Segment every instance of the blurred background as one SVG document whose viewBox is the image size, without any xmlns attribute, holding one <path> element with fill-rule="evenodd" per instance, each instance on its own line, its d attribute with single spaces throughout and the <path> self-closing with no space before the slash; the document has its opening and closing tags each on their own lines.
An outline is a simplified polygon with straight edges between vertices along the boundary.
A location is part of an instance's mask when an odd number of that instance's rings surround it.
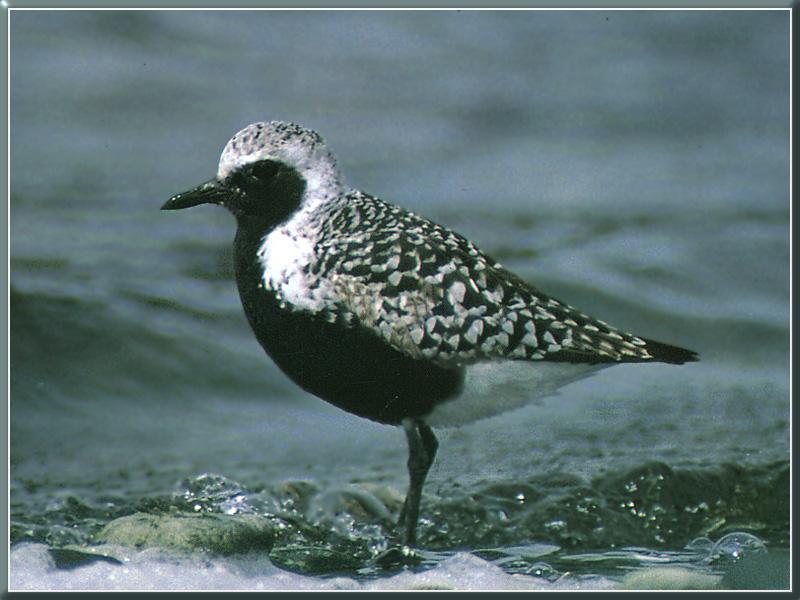
<svg viewBox="0 0 800 600">
<path fill-rule="evenodd" d="M 264 497 L 285 481 L 307 480 L 317 495 L 363 482 L 396 495 L 405 491 L 405 440 L 399 431 L 350 416 L 300 391 L 263 355 L 243 316 L 233 279 L 230 248 L 236 224 L 227 212 L 209 207 L 167 214 L 158 209 L 169 196 L 212 177 L 225 141 L 255 120 L 290 120 L 319 131 L 336 154 L 349 184 L 456 229 L 524 278 L 555 296 L 625 330 L 699 351 L 701 363 L 682 366 L 621 365 L 575 384 L 540 404 L 440 435 L 440 452 L 426 488 L 420 543 L 443 550 L 546 542 L 567 549 L 602 553 L 625 544 L 671 550 L 697 539 L 746 531 L 770 547 L 788 547 L 789 365 L 789 14 L 784 11 L 303 11 L 14 11 L 11 16 L 11 542 L 38 542 L 54 547 L 83 542 L 115 516 L 206 494 L 211 510 L 227 510 L 225 489 L 245 495 L 253 511 L 267 513 Z M 300 510 L 300 519 L 327 531 L 325 519 Z M 536 501 L 515 501 L 523 487 Z"/>
</svg>

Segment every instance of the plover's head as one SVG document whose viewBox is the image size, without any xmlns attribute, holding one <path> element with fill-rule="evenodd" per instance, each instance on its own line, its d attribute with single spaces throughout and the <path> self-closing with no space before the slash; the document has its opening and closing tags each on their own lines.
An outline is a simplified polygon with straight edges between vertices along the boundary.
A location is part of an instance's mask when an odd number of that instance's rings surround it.
<svg viewBox="0 0 800 600">
<path fill-rule="evenodd" d="M 340 192 L 341 182 L 335 160 L 318 133 L 291 123 L 272 121 L 251 124 L 234 135 L 225 146 L 220 159 L 217 174 L 213 179 L 186 192 L 173 196 L 161 208 L 168 210 L 186 208 L 200 204 L 212 203 L 224 206 L 238 217 L 264 218 L 278 222 L 296 210 L 306 198 L 321 200 Z"/>
</svg>

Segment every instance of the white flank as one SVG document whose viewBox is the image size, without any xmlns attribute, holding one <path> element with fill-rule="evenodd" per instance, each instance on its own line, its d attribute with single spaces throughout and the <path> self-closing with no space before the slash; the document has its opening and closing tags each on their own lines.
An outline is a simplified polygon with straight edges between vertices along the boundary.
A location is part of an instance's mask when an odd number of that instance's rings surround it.
<svg viewBox="0 0 800 600">
<path fill-rule="evenodd" d="M 462 394 L 437 406 L 424 420 L 433 427 L 446 427 L 457 426 L 493 416 L 539 400 L 555 393 L 563 386 L 588 376 L 609 365 L 595 365 L 564 363 L 532 363 L 521 361 L 487 361 L 468 366 Z"/>
</svg>

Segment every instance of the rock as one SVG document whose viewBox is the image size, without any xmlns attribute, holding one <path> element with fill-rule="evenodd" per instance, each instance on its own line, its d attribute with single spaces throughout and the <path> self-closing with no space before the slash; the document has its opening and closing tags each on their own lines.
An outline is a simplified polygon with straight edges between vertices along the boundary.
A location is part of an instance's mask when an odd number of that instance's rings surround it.
<svg viewBox="0 0 800 600">
<path fill-rule="evenodd" d="M 653 567 L 634 571 L 626 575 L 622 582 L 622 588 L 632 590 L 707 590 L 719 589 L 722 577 L 698 570 L 681 567 Z"/>
<path fill-rule="evenodd" d="M 94 542 L 132 547 L 155 547 L 186 550 L 203 550 L 214 554 L 229 555 L 256 551 L 269 552 L 273 546 L 275 535 L 273 526 L 269 520 L 253 515 L 228 515 L 201 513 L 180 513 L 156 514 L 136 513 L 110 522 L 94 536 Z"/>
</svg>

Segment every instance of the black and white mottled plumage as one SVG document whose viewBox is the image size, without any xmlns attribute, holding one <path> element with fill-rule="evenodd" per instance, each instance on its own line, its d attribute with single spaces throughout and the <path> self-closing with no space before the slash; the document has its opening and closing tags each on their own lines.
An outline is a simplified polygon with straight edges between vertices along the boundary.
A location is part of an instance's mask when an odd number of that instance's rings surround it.
<svg viewBox="0 0 800 600">
<path fill-rule="evenodd" d="M 458 423 L 494 414 L 546 394 L 605 365 L 626 362 L 663 362 L 679 364 L 697 359 L 695 353 L 624 332 L 551 297 L 516 276 L 461 235 L 392 204 L 345 186 L 331 152 L 317 133 L 286 122 L 253 123 L 236 134 L 223 149 L 216 178 L 188 192 L 173 197 L 163 208 L 183 208 L 202 203 L 224 204 L 237 218 L 238 228 L 235 243 L 236 275 L 244 310 L 258 340 L 274 360 L 301 387 L 346 410 L 377 421 L 405 425 L 412 456 L 423 456 L 417 470 L 427 472 L 437 445 L 428 425 Z M 410 489 L 405 541 L 413 541 L 416 512 Z"/>
<path fill-rule="evenodd" d="M 351 192 L 342 197 L 343 203 L 329 214 L 315 248 L 315 262 L 308 270 L 309 279 L 315 281 L 325 301 L 318 309 L 334 319 L 371 330 L 394 348 L 413 358 L 431 360 L 443 366 L 460 366 L 488 359 L 559 360 L 597 362 L 656 359 L 645 340 L 622 332 L 542 293 L 507 270 L 457 233 L 361 192 Z"/>
</svg>

